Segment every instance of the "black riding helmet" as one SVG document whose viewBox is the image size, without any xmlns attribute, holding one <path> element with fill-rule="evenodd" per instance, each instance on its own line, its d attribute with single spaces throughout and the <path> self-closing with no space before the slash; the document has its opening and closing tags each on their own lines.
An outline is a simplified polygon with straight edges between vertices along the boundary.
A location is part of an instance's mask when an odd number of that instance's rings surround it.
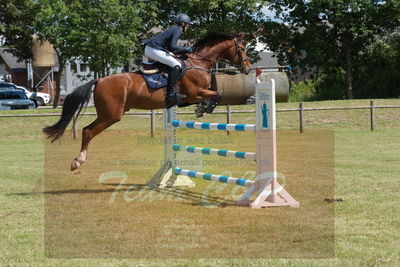
<svg viewBox="0 0 400 267">
<path fill-rule="evenodd" d="M 179 14 L 175 19 L 175 23 L 178 24 L 183 23 L 192 24 L 191 21 L 190 17 L 186 14 Z"/>
</svg>

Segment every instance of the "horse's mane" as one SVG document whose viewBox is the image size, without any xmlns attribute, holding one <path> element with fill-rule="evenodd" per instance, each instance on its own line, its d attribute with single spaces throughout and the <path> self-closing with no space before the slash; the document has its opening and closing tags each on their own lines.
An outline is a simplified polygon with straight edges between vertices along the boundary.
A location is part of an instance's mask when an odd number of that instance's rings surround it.
<svg viewBox="0 0 400 267">
<path fill-rule="evenodd" d="M 224 34 L 212 32 L 210 32 L 205 35 L 205 36 L 201 38 L 194 44 L 193 49 L 194 51 L 198 51 L 204 48 L 205 47 L 213 45 L 217 43 L 235 38 L 236 34 Z"/>
</svg>

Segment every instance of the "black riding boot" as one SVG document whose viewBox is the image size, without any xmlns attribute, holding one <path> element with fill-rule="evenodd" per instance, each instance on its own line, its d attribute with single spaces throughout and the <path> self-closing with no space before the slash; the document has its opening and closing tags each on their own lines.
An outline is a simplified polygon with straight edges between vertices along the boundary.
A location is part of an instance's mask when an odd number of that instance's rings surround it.
<svg viewBox="0 0 400 267">
<path fill-rule="evenodd" d="M 177 104 L 178 100 L 177 92 L 176 87 L 176 83 L 178 79 L 181 69 L 179 66 L 174 66 L 176 67 L 172 68 L 168 76 L 168 84 L 166 88 L 166 95 L 165 99 L 166 103 L 166 108 L 168 109 L 172 107 Z"/>
</svg>

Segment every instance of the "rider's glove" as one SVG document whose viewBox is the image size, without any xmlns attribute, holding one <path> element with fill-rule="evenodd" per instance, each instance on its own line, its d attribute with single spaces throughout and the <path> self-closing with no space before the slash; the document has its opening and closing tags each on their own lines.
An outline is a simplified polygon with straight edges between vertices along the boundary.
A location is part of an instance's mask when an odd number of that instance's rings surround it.
<svg viewBox="0 0 400 267">
<path fill-rule="evenodd" d="M 189 53 L 193 53 L 193 51 L 192 47 L 186 47 L 186 52 Z"/>
</svg>

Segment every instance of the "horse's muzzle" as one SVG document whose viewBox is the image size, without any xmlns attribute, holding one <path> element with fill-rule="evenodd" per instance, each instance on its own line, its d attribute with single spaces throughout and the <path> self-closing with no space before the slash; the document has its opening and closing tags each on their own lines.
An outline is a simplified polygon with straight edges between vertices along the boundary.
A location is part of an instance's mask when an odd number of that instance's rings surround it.
<svg viewBox="0 0 400 267">
<path fill-rule="evenodd" d="M 250 73 L 251 69 L 251 67 L 247 66 L 243 66 L 245 67 L 241 67 L 239 68 L 241 73 L 245 73 L 243 74 L 248 75 Z"/>
</svg>

